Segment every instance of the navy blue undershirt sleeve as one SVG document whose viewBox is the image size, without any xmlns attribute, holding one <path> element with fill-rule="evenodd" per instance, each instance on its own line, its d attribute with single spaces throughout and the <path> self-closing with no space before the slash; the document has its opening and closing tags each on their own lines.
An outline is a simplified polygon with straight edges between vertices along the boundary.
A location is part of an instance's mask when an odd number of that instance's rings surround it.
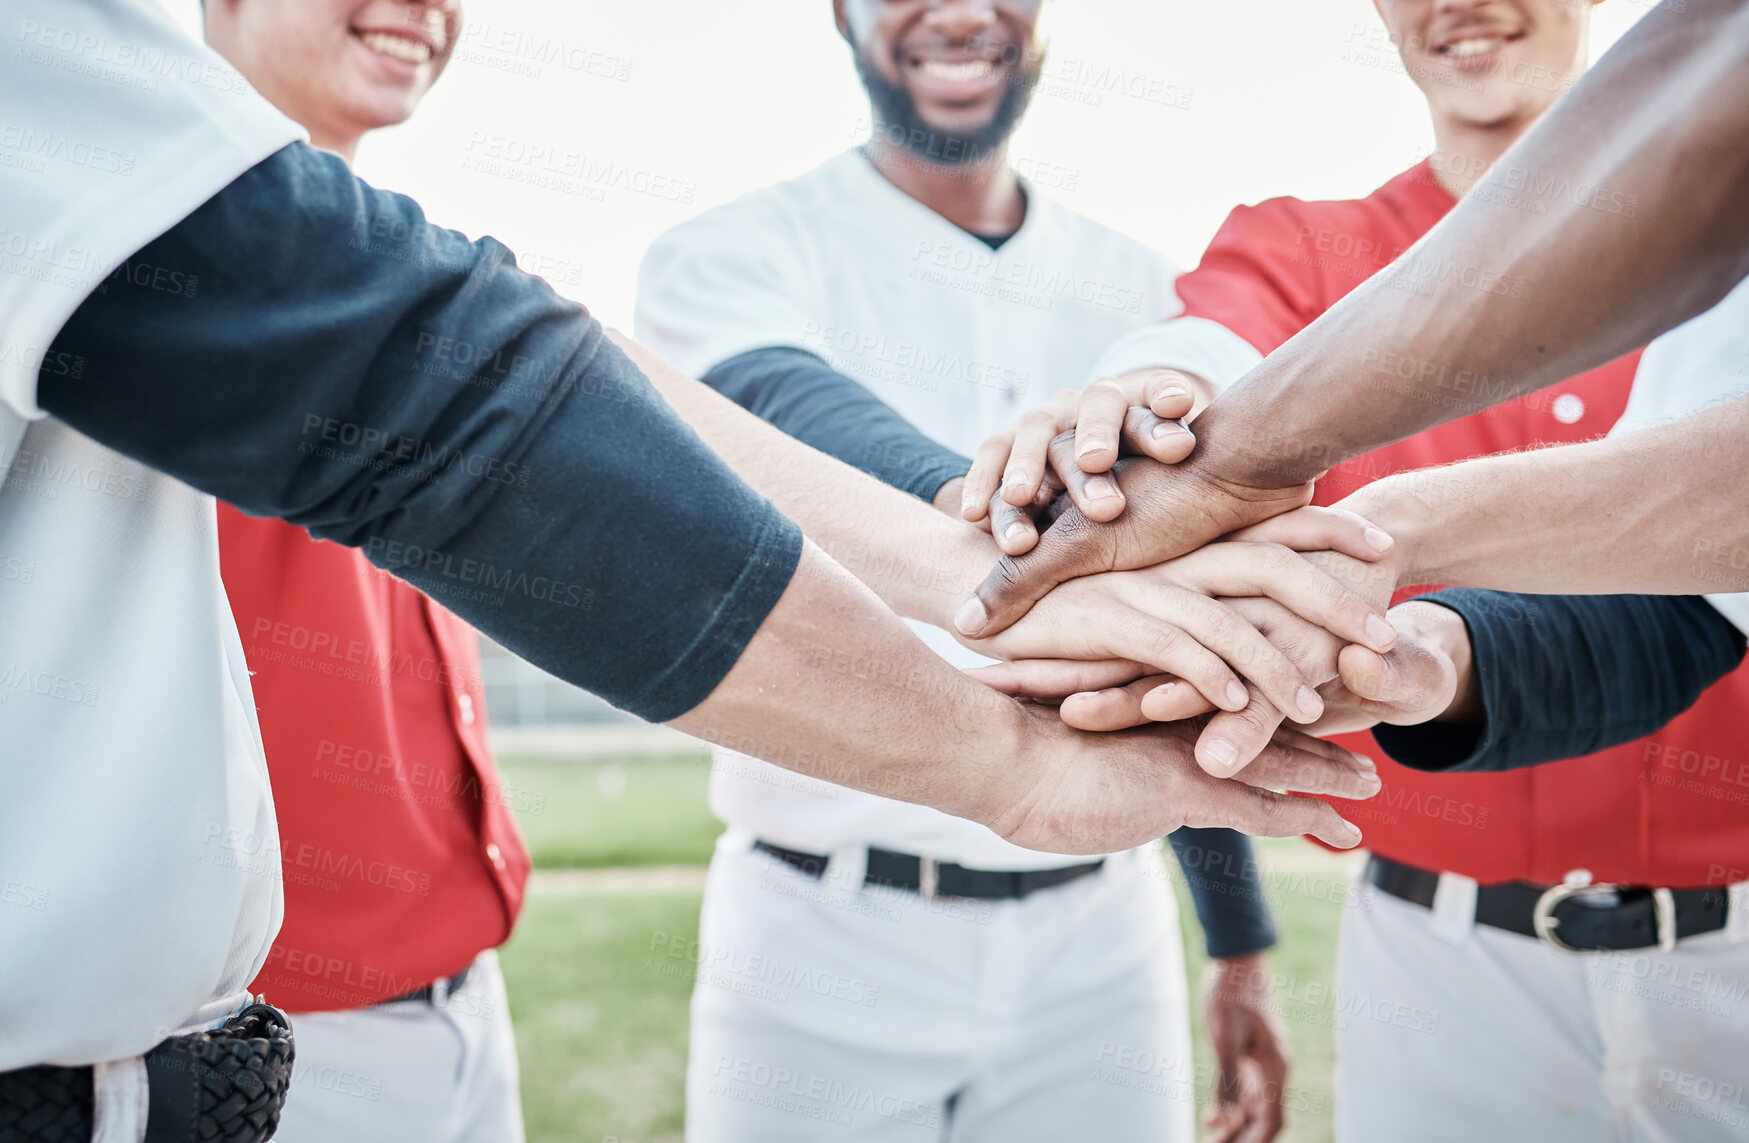
<svg viewBox="0 0 1749 1143">
<path fill-rule="evenodd" d="M 326 539 L 354 546 L 531 661 L 650 721 L 669 721 L 699 704 L 728 672 L 789 582 L 802 551 L 800 530 L 745 484 L 685 425 L 584 309 L 517 269 L 507 248 L 429 225 L 414 201 L 366 186 L 337 158 L 296 143 L 255 167 L 131 259 L 82 304 L 53 345 L 84 360 L 78 379 L 41 372 L 39 404 L 94 439 L 257 515 L 280 516 Z"/>
<path fill-rule="evenodd" d="M 969 471 L 971 461 L 933 440 L 855 380 L 834 370 L 818 356 L 799 348 L 774 346 L 748 351 L 712 367 L 701 380 L 790 436 L 930 503 L 942 486 Z"/>
<path fill-rule="evenodd" d="M 1629 595 L 1577 596 L 1526 595 L 1469 589 L 1452 589 L 1421 597 L 1459 612 L 1468 628 L 1484 714 L 1478 725 L 1428 724 L 1408 727 L 1376 726 L 1373 734 L 1383 752 L 1404 765 L 1428 771 L 1501 771 L 1584 755 L 1653 733 L 1692 705 L 1704 690 L 1743 661 L 1746 637 L 1701 597 Z"/>
<path fill-rule="evenodd" d="M 1167 836 L 1186 881 L 1205 940 L 1205 950 L 1212 959 L 1266 951 L 1277 942 L 1277 933 L 1249 836 L 1231 829 L 1183 827 Z"/>
</svg>

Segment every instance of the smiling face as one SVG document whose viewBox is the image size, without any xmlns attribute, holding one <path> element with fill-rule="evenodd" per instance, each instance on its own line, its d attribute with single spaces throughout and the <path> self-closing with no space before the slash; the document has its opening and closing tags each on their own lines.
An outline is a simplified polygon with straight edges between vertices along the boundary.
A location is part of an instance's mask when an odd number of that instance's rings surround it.
<svg viewBox="0 0 1749 1143">
<path fill-rule="evenodd" d="M 1033 41 L 1041 0 L 834 0 L 839 29 L 851 46 L 877 121 L 888 137 L 925 159 L 950 166 L 976 160 L 998 148 L 1014 127 L 1038 78 L 1039 61 Z"/>
<path fill-rule="evenodd" d="M 207 0 L 207 38 L 265 97 L 309 130 L 316 144 L 347 152 L 363 132 L 406 120 L 447 63 L 459 26 L 460 0 Z"/>
<path fill-rule="evenodd" d="M 1589 11 L 1594 0 L 1373 0 L 1398 46 L 1406 70 L 1425 94 L 1434 113 L 1470 127 L 1499 127 L 1534 121 L 1584 72 Z"/>
</svg>

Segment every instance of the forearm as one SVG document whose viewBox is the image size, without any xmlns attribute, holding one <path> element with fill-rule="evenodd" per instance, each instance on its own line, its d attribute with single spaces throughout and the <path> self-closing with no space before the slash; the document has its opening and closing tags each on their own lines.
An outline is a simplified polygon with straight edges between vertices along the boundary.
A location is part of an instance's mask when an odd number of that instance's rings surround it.
<svg viewBox="0 0 1749 1143">
<path fill-rule="evenodd" d="M 608 335 L 628 353 L 682 418 L 745 480 L 801 526 L 804 533 L 902 615 L 947 628 L 953 610 L 1000 554 L 988 535 L 789 437 L 707 386 L 677 372 L 647 349 L 614 330 Z"/>
<path fill-rule="evenodd" d="M 1536 593 L 1622 592 L 1688 594 L 1749 590 L 1749 468 L 1742 463 L 1744 441 L 1749 441 L 1749 396 L 1666 424 L 1598 441 L 1476 459 L 1442 468 L 1398 474 L 1367 486 L 1341 503 L 1386 530 L 1397 540 L 1401 585 L 1444 584 Z"/>
<path fill-rule="evenodd" d="M 1195 461 L 1220 478 L 1264 488 L 1297 484 L 1350 457 L 1610 361 L 1713 305 L 1749 271 L 1749 5 L 1740 0 L 1691 0 L 1680 13 L 1665 5 L 1654 9 L 1496 165 L 1482 183 L 1418 244 L 1264 361 L 1198 419 Z"/>
<path fill-rule="evenodd" d="M 778 346 L 749 351 L 711 368 L 700 380 L 748 411 L 797 440 L 929 503 L 937 499 L 944 485 L 966 474 L 971 461 L 934 441 L 858 382 L 840 373 L 814 354 L 795 348 Z"/>
<path fill-rule="evenodd" d="M 861 583 L 810 544 L 790 585 L 739 661 L 707 700 L 673 724 L 689 733 L 819 779 L 942 810 L 988 824 L 996 808 L 992 798 L 1004 772 L 1018 773 L 1025 731 L 1017 702 L 975 682 L 927 648 Z"/>
</svg>

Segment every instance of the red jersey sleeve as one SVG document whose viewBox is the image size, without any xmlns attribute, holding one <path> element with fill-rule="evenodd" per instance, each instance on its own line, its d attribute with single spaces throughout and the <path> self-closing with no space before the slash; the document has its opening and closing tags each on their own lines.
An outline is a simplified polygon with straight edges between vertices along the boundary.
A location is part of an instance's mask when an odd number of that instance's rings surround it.
<svg viewBox="0 0 1749 1143">
<path fill-rule="evenodd" d="M 1216 322 L 1249 342 L 1258 352 L 1267 355 L 1318 317 L 1329 304 L 1322 287 L 1322 274 L 1306 236 L 1316 230 L 1296 217 L 1299 200 L 1284 198 L 1236 208 L 1223 223 L 1196 269 L 1179 277 L 1175 284 L 1187 315 Z"/>
</svg>

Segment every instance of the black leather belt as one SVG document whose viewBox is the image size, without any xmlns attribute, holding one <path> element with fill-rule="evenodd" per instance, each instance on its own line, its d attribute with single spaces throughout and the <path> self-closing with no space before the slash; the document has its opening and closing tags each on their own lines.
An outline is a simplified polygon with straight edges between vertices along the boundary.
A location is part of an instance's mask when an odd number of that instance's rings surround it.
<svg viewBox="0 0 1749 1143">
<path fill-rule="evenodd" d="M 1728 917 L 1728 891 L 1725 887 L 1702 889 L 1658 889 L 1610 884 L 1540 886 L 1521 881 L 1477 887 L 1475 923 L 1541 939 L 1569 951 L 1624 951 L 1673 946 L 1677 940 L 1723 929 Z M 1432 908 L 1440 875 L 1373 854 L 1368 862 L 1367 881 L 1385 893 L 1425 908 Z"/>
<path fill-rule="evenodd" d="M 253 1003 L 219 1029 L 166 1039 L 144 1056 L 150 1092 L 144 1143 L 262 1143 L 274 1134 L 292 1074 L 294 1043 L 286 1016 L 266 1003 Z M 0 1072 L 0 1143 L 88 1143 L 92 1135 L 93 1068 L 44 1066 Z"/>
<path fill-rule="evenodd" d="M 927 898 L 959 898 L 989 900 L 1021 899 L 1034 892 L 1059 886 L 1100 870 L 1104 860 L 1055 869 L 1017 871 L 972 869 L 923 857 L 871 847 L 868 851 L 864 885 L 877 885 L 915 892 Z M 807 853 L 756 840 L 753 847 L 817 879 L 822 876 L 830 858 Z"/>
<path fill-rule="evenodd" d="M 473 967 L 471 963 L 454 975 L 437 981 L 429 985 L 383 1002 L 389 1004 L 411 1001 L 433 1004 L 442 1004 L 462 989 Z"/>
</svg>

